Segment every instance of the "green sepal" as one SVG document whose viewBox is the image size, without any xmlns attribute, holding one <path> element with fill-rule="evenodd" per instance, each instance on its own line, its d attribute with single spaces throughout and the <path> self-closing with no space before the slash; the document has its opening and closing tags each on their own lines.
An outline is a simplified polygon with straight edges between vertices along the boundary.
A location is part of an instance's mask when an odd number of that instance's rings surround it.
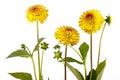
<svg viewBox="0 0 120 80">
<path fill-rule="evenodd" d="M 76 69 L 74 67 L 67 63 L 66 65 L 71 71 L 75 76 L 77 79 L 78 80 L 84 80 L 83 75 Z"/>
<path fill-rule="evenodd" d="M 85 42 L 84 42 L 80 45 L 79 50 L 81 54 L 82 56 L 83 61 L 84 60 L 86 60 L 86 57 L 89 49 L 89 45 Z"/>
<path fill-rule="evenodd" d="M 14 73 L 7 73 L 9 74 L 15 78 L 22 80 L 33 80 L 31 74 L 23 72 L 18 72 Z"/>
<path fill-rule="evenodd" d="M 23 57 L 27 58 L 31 56 L 31 54 L 30 54 L 25 50 L 17 50 L 13 52 L 6 58 L 18 57 Z"/>
<path fill-rule="evenodd" d="M 66 61 L 69 62 L 75 62 L 79 64 L 83 64 L 83 62 L 81 62 L 71 57 L 66 57 Z M 58 62 L 61 62 L 65 60 L 65 59 L 64 57 L 63 59 Z"/>
<path fill-rule="evenodd" d="M 101 80 L 103 74 L 106 64 L 106 60 L 103 61 L 98 65 L 96 69 L 97 79 L 95 80 Z"/>
<path fill-rule="evenodd" d="M 37 51 L 39 48 L 40 43 L 46 38 L 40 38 L 38 41 L 38 42 L 35 46 L 33 51 Z"/>
</svg>

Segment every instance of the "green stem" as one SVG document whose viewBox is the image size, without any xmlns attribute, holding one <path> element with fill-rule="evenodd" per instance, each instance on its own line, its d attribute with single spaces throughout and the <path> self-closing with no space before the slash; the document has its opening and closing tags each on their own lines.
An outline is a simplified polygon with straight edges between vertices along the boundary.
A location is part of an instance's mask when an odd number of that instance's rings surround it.
<svg viewBox="0 0 120 80">
<path fill-rule="evenodd" d="M 28 47 L 26 46 L 27 51 L 31 54 L 31 53 Z"/>
<path fill-rule="evenodd" d="M 67 72 L 66 67 L 67 59 L 66 61 L 67 53 L 67 45 L 65 45 L 65 56 L 64 69 L 64 80 L 67 80 Z"/>
<path fill-rule="evenodd" d="M 87 74 L 86 63 L 87 62 L 82 60 L 83 62 L 85 75 L 85 80 L 86 80 Z M 78 51 L 74 48 L 72 46 L 68 46 L 71 48 L 76 52 L 81 59 L 82 59 L 82 57 Z"/>
<path fill-rule="evenodd" d="M 40 60 L 40 49 L 38 47 L 38 70 L 39 80 L 43 79 L 41 77 L 41 70 L 40 72 L 41 68 L 40 63 L 41 65 Z M 36 24 L 37 32 L 37 43 L 39 43 L 39 31 L 38 20 Z"/>
<path fill-rule="evenodd" d="M 82 57 L 76 49 L 71 46 L 68 46 L 71 48 L 76 52 L 81 59 L 82 59 Z"/>
<path fill-rule="evenodd" d="M 44 50 L 42 50 L 42 54 L 41 63 L 41 72 L 42 74 L 42 70 L 43 62 L 44 54 Z"/>
<path fill-rule="evenodd" d="M 33 67 L 35 80 L 37 80 L 36 71 L 34 60 L 32 55 L 31 58 Z"/>
<path fill-rule="evenodd" d="M 37 80 L 36 71 L 35 65 L 33 57 L 33 53 L 32 55 L 28 47 L 26 45 L 26 47 L 28 51 L 31 55 L 31 58 L 30 56 L 32 63 L 34 72 L 34 76 L 35 80 Z"/>
<path fill-rule="evenodd" d="M 90 34 L 90 69 L 92 70 L 93 65 L 92 64 L 92 34 Z"/>
<path fill-rule="evenodd" d="M 84 67 L 85 76 L 85 80 L 86 80 L 87 76 L 87 72 L 86 65 L 86 61 L 84 61 L 84 65 L 83 63 Z"/>
<path fill-rule="evenodd" d="M 102 38 L 103 34 L 105 29 L 106 23 L 105 23 L 103 28 L 102 31 L 99 42 L 99 46 L 98 55 L 98 60 L 97 65 L 99 65 L 100 57 L 101 46 Z"/>
<path fill-rule="evenodd" d="M 90 67 L 91 71 L 90 76 L 90 80 L 92 80 L 92 66 L 93 68 L 92 61 L 92 32 L 90 35 Z"/>
</svg>

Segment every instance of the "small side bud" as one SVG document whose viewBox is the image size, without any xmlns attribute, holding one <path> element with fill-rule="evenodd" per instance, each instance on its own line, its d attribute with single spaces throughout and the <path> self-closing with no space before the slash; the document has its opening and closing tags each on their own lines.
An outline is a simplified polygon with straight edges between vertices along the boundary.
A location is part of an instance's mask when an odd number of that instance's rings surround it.
<svg viewBox="0 0 120 80">
<path fill-rule="evenodd" d="M 42 42 L 44 43 L 41 43 L 41 49 L 47 50 L 45 49 L 47 49 L 49 44 L 45 43 L 47 42 Z"/>
<path fill-rule="evenodd" d="M 112 22 L 112 17 L 110 15 L 106 16 L 106 19 L 105 20 L 107 24 L 108 22 L 109 26 Z"/>
<path fill-rule="evenodd" d="M 58 51 L 56 52 L 54 52 L 54 56 L 55 54 L 54 58 L 57 58 L 58 61 L 59 58 L 63 58 L 60 56 L 62 56 L 62 52 Z"/>
</svg>

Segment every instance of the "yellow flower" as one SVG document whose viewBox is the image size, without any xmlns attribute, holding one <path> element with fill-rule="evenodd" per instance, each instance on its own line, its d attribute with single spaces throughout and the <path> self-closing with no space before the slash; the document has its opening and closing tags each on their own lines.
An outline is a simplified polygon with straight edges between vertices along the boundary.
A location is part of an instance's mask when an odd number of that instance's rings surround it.
<svg viewBox="0 0 120 80">
<path fill-rule="evenodd" d="M 29 8 L 27 11 L 26 16 L 29 22 L 39 21 L 41 24 L 44 23 L 45 19 L 46 20 L 48 16 L 48 10 L 42 5 L 34 5 L 30 7 Z"/>
<path fill-rule="evenodd" d="M 102 16 L 98 10 L 89 10 L 85 12 L 84 12 L 79 19 L 79 25 L 83 31 L 84 30 L 86 33 L 90 34 L 94 33 L 102 27 L 104 20 L 103 16 Z"/>
<path fill-rule="evenodd" d="M 58 39 L 60 43 L 64 44 L 65 45 L 71 44 L 70 45 L 72 46 L 78 43 L 80 38 L 80 36 L 76 29 L 73 28 L 69 26 L 63 26 L 59 28 L 58 28 L 55 33 L 56 40 L 57 39 Z"/>
</svg>

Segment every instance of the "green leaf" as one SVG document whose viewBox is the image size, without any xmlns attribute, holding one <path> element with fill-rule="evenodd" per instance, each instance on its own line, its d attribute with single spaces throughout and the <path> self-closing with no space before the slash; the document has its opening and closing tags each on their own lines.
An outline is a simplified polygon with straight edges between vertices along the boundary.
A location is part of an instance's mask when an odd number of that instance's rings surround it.
<svg viewBox="0 0 120 80">
<path fill-rule="evenodd" d="M 18 72 L 14 73 L 9 73 L 10 75 L 18 79 L 23 80 L 33 80 L 31 74 L 22 72 Z"/>
<path fill-rule="evenodd" d="M 38 42 L 35 46 L 34 50 L 32 51 L 37 51 L 39 48 L 39 44 L 46 38 L 40 38 Z"/>
<path fill-rule="evenodd" d="M 23 57 L 27 58 L 31 56 L 26 50 L 17 50 L 13 52 L 6 58 L 18 57 Z"/>
<path fill-rule="evenodd" d="M 79 64 L 83 64 L 83 62 L 81 62 L 71 57 L 66 57 L 67 62 L 75 62 Z M 59 61 L 60 62 L 61 62 L 65 60 L 65 58 Z"/>
<path fill-rule="evenodd" d="M 104 69 L 106 65 L 106 60 L 105 60 L 99 64 L 96 69 L 97 79 L 97 80 L 101 80 L 104 70 Z"/>
<path fill-rule="evenodd" d="M 83 75 L 76 69 L 69 64 L 67 62 L 67 66 L 75 76 L 77 79 L 78 80 L 84 80 Z"/>
<path fill-rule="evenodd" d="M 92 69 L 92 74 L 91 80 L 96 80 L 96 70 Z M 87 76 L 86 80 L 90 80 L 91 72 L 91 71 L 90 71 L 88 76 Z"/>
<path fill-rule="evenodd" d="M 86 60 L 87 53 L 89 49 L 89 47 L 87 43 L 84 42 L 80 45 L 79 50 L 82 56 L 83 60 Z"/>
<path fill-rule="evenodd" d="M 49 76 L 48 79 L 49 80 L 50 80 Z"/>
</svg>

